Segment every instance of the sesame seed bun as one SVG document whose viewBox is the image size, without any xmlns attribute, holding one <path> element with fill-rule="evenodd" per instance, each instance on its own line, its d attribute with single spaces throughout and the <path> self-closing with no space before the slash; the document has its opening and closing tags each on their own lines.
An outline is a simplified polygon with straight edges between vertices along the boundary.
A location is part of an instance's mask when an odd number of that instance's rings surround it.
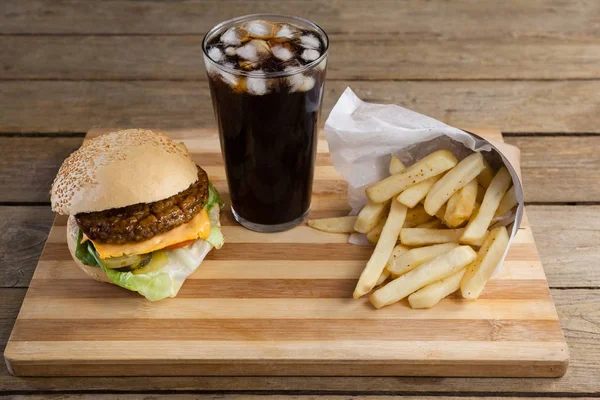
<svg viewBox="0 0 600 400">
<path fill-rule="evenodd" d="M 73 215 L 84 212 L 92 212 L 123 207 L 135 204 L 155 202 L 172 196 L 186 189 L 198 179 L 197 167 L 190 157 L 184 144 L 174 142 L 164 134 L 140 129 L 129 129 L 105 134 L 87 141 L 64 161 L 54 181 L 51 191 L 51 201 L 53 211 L 63 214 Z"/>
<path fill-rule="evenodd" d="M 89 276 L 95 280 L 99 281 L 113 284 L 106 274 L 101 268 L 88 266 L 84 264 L 77 258 L 76 253 L 77 241 L 79 228 L 76 221 L 75 217 L 69 216 L 67 224 L 67 242 L 69 250 L 74 261 L 80 269 L 81 269 Z"/>
</svg>

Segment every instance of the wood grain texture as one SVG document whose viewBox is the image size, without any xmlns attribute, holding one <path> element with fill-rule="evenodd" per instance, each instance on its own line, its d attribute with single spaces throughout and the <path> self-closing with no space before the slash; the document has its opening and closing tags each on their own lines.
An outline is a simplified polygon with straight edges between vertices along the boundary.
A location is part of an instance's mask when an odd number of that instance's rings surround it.
<svg viewBox="0 0 600 400">
<path fill-rule="evenodd" d="M 577 137 L 553 137 L 547 138 L 517 137 L 507 138 L 507 142 L 520 148 L 522 172 L 526 201 L 531 202 L 597 202 L 600 198 L 600 185 L 595 183 L 600 181 L 600 156 L 598 152 L 600 145 L 600 136 L 579 136 Z"/>
<path fill-rule="evenodd" d="M 534 137 L 508 137 L 505 141 L 520 148 L 525 191 L 525 202 L 553 203 L 558 202 L 600 202 L 600 186 L 588 184 L 600 180 L 600 157 L 596 156 L 596 148 L 600 146 L 600 136 L 550 137 L 546 136 Z M 0 201 L 31 202 L 48 202 L 50 185 L 63 159 L 81 144 L 82 138 L 54 138 L 2 137 L 0 141 L 0 150 L 6 155 L 0 159 L 0 184 L 8 190 L 0 191 Z M 213 135 L 209 141 L 201 139 L 206 131 L 197 130 L 189 139 L 196 153 L 193 158 L 201 165 L 210 165 L 211 179 L 222 181 L 224 177 L 220 168 L 223 164 L 218 145 L 214 146 Z M 332 162 L 327 152 L 326 142 L 323 138 L 320 142 L 316 165 L 327 177 L 334 178 L 338 176 L 333 169 Z M 320 187 L 322 194 L 325 188 Z"/>
<path fill-rule="evenodd" d="M 0 162 L 0 202 L 49 202 L 49 194 L 52 182 L 62 162 L 68 155 L 79 147 L 84 139 L 80 138 L 11 137 L 0 137 L 0 152 L 2 156 Z"/>
<path fill-rule="evenodd" d="M 103 398 L 109 400 L 155 400 L 159 399 L 176 400 L 257 400 L 264 399 L 266 395 L 228 394 L 132 394 L 127 395 L 103 394 Z M 389 396 L 365 395 L 333 395 L 321 394 L 317 395 L 278 394 L 269 396 L 269 400 L 364 400 L 389 400 Z M 38 395 L 14 395 L 4 396 L 3 399 L 8 400 L 34 400 L 38 399 L 49 400 L 94 400 L 98 398 L 96 394 L 68 394 L 64 395 L 44 395 L 43 397 Z M 465 397 L 443 396 L 404 396 L 403 398 L 407 400 L 494 400 L 498 397 Z M 535 397 L 503 397 L 504 400 L 533 400 Z M 556 397 L 556 400 L 565 400 L 570 399 L 567 397 Z M 593 397 L 582 397 L 581 400 L 589 400 Z"/>
<path fill-rule="evenodd" d="M 529 132 L 533 133 L 556 132 L 600 132 L 600 116 L 597 112 L 600 102 L 596 94 L 600 89 L 600 81 L 575 81 L 405 81 L 383 82 L 356 81 L 352 82 L 331 81 L 326 84 L 322 115 L 327 116 L 336 101 L 349 84 L 364 101 L 399 104 L 456 126 L 475 126 L 500 129 L 505 132 Z M 4 107 L 0 120 L 0 132 L 81 132 L 99 126 L 181 128 L 200 127 L 209 128 L 214 127 L 213 113 L 207 82 L 147 81 L 108 82 L 79 81 L 69 82 L 45 81 L 2 81 L 0 85 L 0 102 Z M 548 109 L 553 110 L 552 119 L 548 115 Z M 70 118 L 64 118 L 66 109 Z"/>
<path fill-rule="evenodd" d="M 355 80 L 444 79 L 580 79 L 600 77 L 600 40 L 586 39 L 500 37 L 484 41 L 472 38 L 454 39 L 435 38 L 431 39 L 381 32 L 377 34 L 331 34 L 327 76 L 329 80 L 351 79 Z M 179 35 L 174 36 L 0 36 L 0 79 L 126 80 L 130 79 L 163 80 L 206 80 L 202 50 L 202 35 Z M 369 57 L 355 57 L 366 53 Z"/>
<path fill-rule="evenodd" d="M 151 303 L 133 293 L 85 278 L 63 279 L 60 269 L 73 266 L 65 241 L 64 218 L 59 218 L 52 230 L 5 352 L 9 368 L 18 375 L 85 376 L 108 375 L 309 375 L 388 376 L 406 375 L 463 376 L 560 376 L 565 373 L 568 351 L 527 220 L 523 222 L 507 257 L 508 262 L 517 262 L 505 271 L 503 278 L 491 282 L 478 302 L 468 302 L 457 296 L 450 297 L 431 310 L 415 312 L 404 303 L 375 312 L 365 298 L 354 302 L 351 297 L 357 274 L 350 279 L 328 278 L 323 276 L 298 279 L 278 276 L 277 264 L 292 260 L 309 264 L 316 260 L 331 275 L 339 273 L 338 260 L 347 267 L 350 261 L 367 260 L 373 248 L 350 245 L 337 234 L 314 233 L 304 225 L 280 234 L 245 234 L 235 225 L 224 223 L 223 234 L 232 239 L 223 250 L 210 252 L 206 260 L 218 265 L 262 269 L 261 261 L 272 262 L 272 279 L 229 279 L 222 277 L 202 277 L 204 270 L 200 267 L 177 298 Z M 315 186 L 326 188 L 344 180 L 329 166 L 318 166 L 315 173 Z M 219 148 L 203 142 L 218 140 L 214 133 L 194 138 L 185 133 L 180 135 L 191 152 Z M 226 186 L 218 181 L 223 165 L 205 165 L 221 191 L 226 192 Z M 509 270 L 516 267 L 525 279 L 517 279 Z M 334 190 L 331 194 L 345 200 L 345 191 Z M 531 264 L 521 269 L 519 262 Z M 143 338 L 135 333 L 146 332 Z"/>
<path fill-rule="evenodd" d="M 424 3 L 419 0 L 404 1 L 401 8 L 394 0 L 379 1 L 377 7 L 360 0 L 320 0 L 307 3 L 300 0 L 285 1 L 275 0 L 246 1 L 242 0 L 228 1 L 226 7 L 218 0 L 195 0 L 179 2 L 162 1 L 140 2 L 132 0 L 94 4 L 75 0 L 37 0 L 24 3 L 18 0 L 6 0 L 1 3 L 0 14 L 0 33 L 44 33 L 67 34 L 96 33 L 177 34 L 204 33 L 218 22 L 237 16 L 259 12 L 271 12 L 303 16 L 321 25 L 328 33 L 371 32 L 392 32 L 402 36 L 437 38 L 542 37 L 558 37 L 591 38 L 598 34 L 599 4 L 593 0 L 582 0 L 565 2 L 560 0 L 507 1 L 495 4 L 492 12 L 488 3 L 471 0 L 448 1 L 437 0 Z"/>
<path fill-rule="evenodd" d="M 600 206 L 528 206 L 527 210 L 536 240 L 540 249 L 541 257 L 550 285 L 556 287 L 600 287 L 600 270 L 597 263 L 600 258 L 600 220 L 598 216 L 600 212 Z"/>
<path fill-rule="evenodd" d="M 28 287 L 32 274 L 44 246 L 54 216 L 48 207 L 0 207 L 0 287 Z"/>
<path fill-rule="evenodd" d="M 4 364 L 0 365 L 0 390 L 33 390 L 56 391 L 75 390 L 98 391 L 114 390 L 127 392 L 155 390 L 216 391 L 290 391 L 330 393 L 377 392 L 389 394 L 422 393 L 488 393 L 497 395 L 534 393 L 538 395 L 560 393 L 580 396 L 586 394 L 594 395 L 600 388 L 600 383 L 596 378 L 600 372 L 600 345 L 597 339 L 600 325 L 597 311 L 600 306 L 600 294 L 598 290 L 551 290 L 572 355 L 570 365 L 565 376 L 558 379 L 508 379 L 468 378 L 364 377 L 165 377 L 114 377 L 54 378 L 22 378 L 9 376 Z M 14 318 L 25 292 L 25 289 L 0 289 L 0 297 L 4 302 L 14 305 L 0 310 L 15 310 L 0 314 L 0 317 Z M 9 298 L 4 293 L 8 290 L 21 295 Z"/>
</svg>

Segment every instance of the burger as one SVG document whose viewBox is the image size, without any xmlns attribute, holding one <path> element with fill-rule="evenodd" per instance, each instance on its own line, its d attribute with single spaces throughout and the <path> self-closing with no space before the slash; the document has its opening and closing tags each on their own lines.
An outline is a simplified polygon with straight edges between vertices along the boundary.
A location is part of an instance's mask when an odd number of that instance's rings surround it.
<svg viewBox="0 0 600 400">
<path fill-rule="evenodd" d="M 224 243 L 219 220 L 220 209 L 223 205 L 218 193 L 208 179 L 206 172 L 194 163 L 183 143 L 176 143 L 164 134 L 147 130 L 131 129 L 105 134 L 87 141 L 64 161 L 52 185 L 51 200 L 53 211 L 68 215 L 67 232 L 68 247 L 76 264 L 92 278 L 102 282 L 111 283 L 140 294 L 152 301 L 176 296 L 186 278 L 195 271 L 212 248 L 220 249 Z"/>
</svg>

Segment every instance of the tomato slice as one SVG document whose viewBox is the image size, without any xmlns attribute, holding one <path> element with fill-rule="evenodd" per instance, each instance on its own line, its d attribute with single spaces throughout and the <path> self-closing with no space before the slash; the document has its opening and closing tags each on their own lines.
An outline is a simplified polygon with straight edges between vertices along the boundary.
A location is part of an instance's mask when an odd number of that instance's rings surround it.
<svg viewBox="0 0 600 400">
<path fill-rule="evenodd" d="M 162 250 L 170 250 L 175 249 L 186 246 L 194 242 L 197 239 L 190 239 L 192 240 L 188 240 L 178 243 L 166 247 Z"/>
</svg>

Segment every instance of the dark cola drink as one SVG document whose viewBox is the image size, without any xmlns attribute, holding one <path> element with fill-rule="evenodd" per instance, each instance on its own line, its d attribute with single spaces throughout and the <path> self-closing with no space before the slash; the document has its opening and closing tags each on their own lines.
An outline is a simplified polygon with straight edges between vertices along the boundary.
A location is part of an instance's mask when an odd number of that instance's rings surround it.
<svg viewBox="0 0 600 400">
<path fill-rule="evenodd" d="M 309 211 L 317 143 L 318 120 L 324 87 L 328 41 L 326 34 L 316 25 L 298 18 L 269 15 L 240 17 L 219 25 L 206 35 L 203 46 L 212 99 L 219 131 L 234 217 L 245 227 L 262 232 L 273 232 L 289 229 L 300 223 Z"/>
</svg>

